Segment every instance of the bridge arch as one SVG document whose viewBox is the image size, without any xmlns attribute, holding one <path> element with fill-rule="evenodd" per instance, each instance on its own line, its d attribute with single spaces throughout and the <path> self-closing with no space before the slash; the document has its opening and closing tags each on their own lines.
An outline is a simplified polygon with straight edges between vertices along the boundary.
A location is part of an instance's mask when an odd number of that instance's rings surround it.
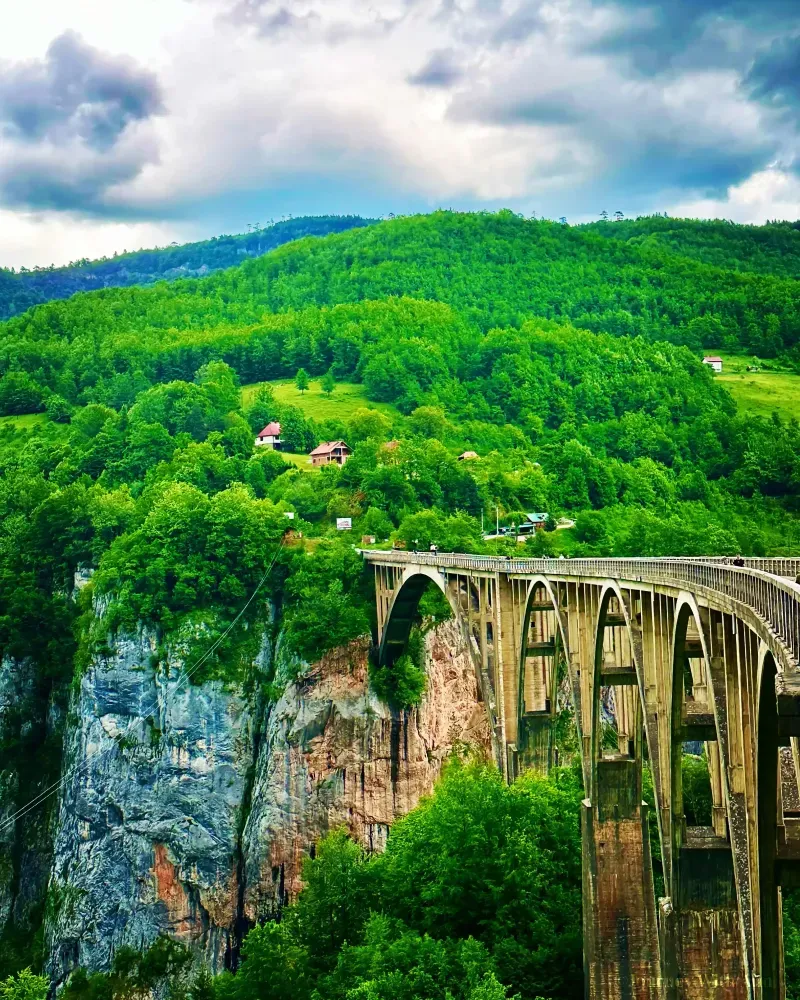
<svg viewBox="0 0 800 1000">
<path fill-rule="evenodd" d="M 561 663 L 565 664 L 569 677 L 575 721 L 579 737 L 581 732 L 579 691 L 570 670 L 571 661 L 568 634 L 561 611 L 561 598 L 549 577 L 538 575 L 532 578 L 525 594 L 520 623 L 518 663 L 517 720 L 517 766 L 532 767 L 545 772 L 558 763 L 553 729 L 558 713 L 558 693 Z M 529 666 L 530 659 L 537 661 Z"/>
<path fill-rule="evenodd" d="M 391 600 L 386 619 L 379 641 L 379 661 L 381 665 L 392 666 L 397 659 L 406 649 L 421 597 L 431 582 L 443 593 L 455 614 L 459 614 L 459 608 L 444 580 L 442 574 L 427 566 L 408 567 L 403 574 Z"/>
<path fill-rule="evenodd" d="M 630 600 L 624 593 L 618 582 L 614 580 L 605 580 L 602 585 L 595 627 L 591 690 L 592 694 L 590 743 L 593 778 L 597 761 L 602 759 L 602 724 L 601 691 L 602 687 L 635 688 L 635 698 L 625 699 L 623 713 L 635 712 L 635 717 L 626 720 L 633 733 L 626 732 L 630 745 L 624 748 L 620 746 L 619 753 L 641 763 L 641 734 L 643 710 L 642 695 L 644 688 L 643 668 L 633 633 Z M 619 636 L 614 633 L 614 664 L 607 663 L 606 628 L 620 629 L 626 638 L 627 649 L 616 645 Z M 616 603 L 616 612 L 609 612 L 612 602 Z"/>
<path fill-rule="evenodd" d="M 684 815 L 683 774 L 684 743 L 691 742 L 716 743 L 718 739 L 713 680 L 711 674 L 711 642 L 707 624 L 693 595 L 683 592 L 677 598 L 672 641 L 671 674 L 669 820 L 664 824 L 669 832 L 669 854 L 676 859 L 686 839 Z M 673 898 L 678 896 L 677 871 L 670 873 Z"/>
</svg>

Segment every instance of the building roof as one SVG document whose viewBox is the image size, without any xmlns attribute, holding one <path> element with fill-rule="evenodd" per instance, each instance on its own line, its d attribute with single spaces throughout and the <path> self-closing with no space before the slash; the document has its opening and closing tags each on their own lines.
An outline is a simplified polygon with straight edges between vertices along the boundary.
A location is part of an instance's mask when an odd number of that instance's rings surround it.
<svg viewBox="0 0 800 1000">
<path fill-rule="evenodd" d="M 537 524 L 546 522 L 549 515 L 545 512 L 538 513 L 527 513 L 526 517 L 529 523 Z"/>
<path fill-rule="evenodd" d="M 722 358 L 718 356 L 706 356 L 702 359 L 704 363 L 722 363 Z"/>
<path fill-rule="evenodd" d="M 310 452 L 310 456 L 319 456 L 331 454 L 335 449 L 340 448 L 350 450 L 349 446 L 344 441 L 338 440 L 340 441 L 327 442 L 323 442 Z"/>
<path fill-rule="evenodd" d="M 478 453 L 471 450 L 467 450 L 457 457 L 461 460 L 470 459 L 475 459 L 479 457 Z"/>
<path fill-rule="evenodd" d="M 281 425 L 277 422 L 269 422 L 257 436 L 262 437 L 266 436 L 279 437 L 281 432 Z"/>
</svg>

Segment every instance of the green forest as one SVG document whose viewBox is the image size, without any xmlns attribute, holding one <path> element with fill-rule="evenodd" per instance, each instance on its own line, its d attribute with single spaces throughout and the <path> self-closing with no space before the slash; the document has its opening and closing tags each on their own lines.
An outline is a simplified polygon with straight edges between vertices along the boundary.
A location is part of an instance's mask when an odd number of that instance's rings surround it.
<svg viewBox="0 0 800 1000">
<path fill-rule="evenodd" d="M 258 592 L 225 640 L 193 676 L 254 685 L 253 653 L 264 634 L 281 630 L 287 660 L 264 683 L 264 698 L 275 698 L 291 673 L 374 627 L 372 582 L 352 544 L 366 534 L 382 545 L 527 555 L 774 555 L 800 553 L 800 425 L 794 420 L 743 414 L 700 358 L 705 348 L 758 354 L 800 364 L 800 301 L 794 268 L 800 231 L 791 226 L 741 227 L 660 219 L 569 227 L 504 212 L 407 217 L 290 243 L 208 277 L 103 289 L 41 304 L 0 324 L 0 647 L 5 656 L 35 663 L 35 684 L 0 729 L 0 754 L 18 807 L 58 778 L 69 693 L 89 661 L 142 623 L 156 630 L 160 663 L 192 664 Z M 186 990 L 197 997 L 306 999 L 567 997 L 580 996 L 579 778 L 569 769 L 545 781 L 523 778 L 509 790 L 480 762 L 453 763 L 435 796 L 394 829 L 385 855 L 373 859 L 336 834 L 308 865 L 306 888 L 285 920 L 250 932 L 239 972 L 213 983 L 186 975 Z M 0 944 L 0 998 L 34 1000 L 43 955 L 41 898 L 24 924 L 9 923 Z M 161 949 L 149 962 L 125 954 L 110 976 L 77 975 L 66 992 L 82 997 L 116 997 L 181 955 Z M 279 419 L 287 453 L 305 455 L 321 441 L 344 439 L 354 451 L 346 465 L 313 469 L 253 443 L 255 432 Z M 325 399 L 356 385 L 364 402 L 333 419 L 281 400 L 271 382 L 296 377 L 303 396 Z M 373 677 L 377 691 L 400 710 L 421 697 L 420 663 L 408 662 L 402 677 Z M 548 512 L 547 529 L 526 541 L 484 540 L 480 522 L 514 524 L 531 511 Z M 16 865 L 39 836 L 51 804 L 18 824 L 8 863 Z M 464 844 L 452 840 L 463 802 L 484 818 Z M 525 873 L 506 896 L 501 889 L 521 856 Z M 486 867 L 487 846 L 500 838 L 498 869 Z M 336 517 L 353 518 L 352 536 L 336 531 Z M 30 966 L 32 979 L 1 980 Z M 429 868 L 421 869 L 420 842 L 428 845 Z M 329 927 L 324 943 L 309 928 Z M 78 592 L 76 573 L 92 577 Z M 561 517 L 575 526 L 555 531 Z"/>
<path fill-rule="evenodd" d="M 321 236 L 368 224 L 372 221 L 350 216 L 322 216 L 282 220 L 263 227 L 256 225 L 243 234 L 217 236 L 198 242 L 129 252 L 125 250 L 111 257 L 97 260 L 81 259 L 60 268 L 53 265 L 18 269 L 0 268 L 0 319 L 8 318 L 46 301 L 66 298 L 76 293 L 112 286 L 146 285 L 157 281 L 202 275 L 240 263 L 242 259 L 261 255 L 287 242 L 308 236 Z"/>
</svg>

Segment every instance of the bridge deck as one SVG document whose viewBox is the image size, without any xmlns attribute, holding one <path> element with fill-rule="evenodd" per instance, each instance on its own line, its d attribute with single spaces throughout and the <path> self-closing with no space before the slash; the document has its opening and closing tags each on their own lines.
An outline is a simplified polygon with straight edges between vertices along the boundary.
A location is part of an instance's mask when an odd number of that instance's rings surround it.
<svg viewBox="0 0 800 1000">
<path fill-rule="evenodd" d="M 498 557 L 424 551 L 416 552 L 401 550 L 361 550 L 365 560 L 373 564 L 426 566 L 449 570 L 528 577 L 541 575 L 553 579 L 609 579 L 705 591 L 752 609 L 784 643 L 796 666 L 800 661 L 800 584 L 794 581 L 800 574 L 800 559 L 745 558 L 743 566 L 735 566 L 728 557 L 656 558 L 580 558 L 574 559 Z"/>
</svg>

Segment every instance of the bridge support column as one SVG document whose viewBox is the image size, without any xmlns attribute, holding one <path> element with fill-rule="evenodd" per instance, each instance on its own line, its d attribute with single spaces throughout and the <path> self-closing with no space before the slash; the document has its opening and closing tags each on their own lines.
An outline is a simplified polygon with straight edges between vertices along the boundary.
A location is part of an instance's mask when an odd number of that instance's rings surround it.
<svg viewBox="0 0 800 1000">
<path fill-rule="evenodd" d="M 586 989 L 589 1000 L 657 1000 L 661 995 L 661 979 L 652 867 L 649 843 L 647 807 L 642 804 L 636 760 L 619 758 L 597 761 L 596 802 L 584 800 L 582 812 L 584 954 Z"/>
<path fill-rule="evenodd" d="M 668 912 L 662 908 L 662 936 L 664 947 L 664 972 L 668 986 L 666 997 L 677 1000 L 747 1000 L 746 972 L 742 958 L 741 933 L 732 856 L 729 844 L 714 836 L 709 829 L 709 847 L 698 844 L 681 848 L 674 862 L 678 866 L 679 896 L 674 909 Z"/>
<path fill-rule="evenodd" d="M 522 720 L 519 742 L 520 746 L 517 756 L 517 774 L 531 770 L 540 775 L 547 775 L 555 764 L 553 738 L 554 718 L 549 711 L 540 713 L 531 713 Z"/>
<path fill-rule="evenodd" d="M 496 608 L 497 634 L 495 641 L 498 683 L 498 698 L 502 711 L 504 746 L 504 773 L 507 780 L 513 780 L 516 775 L 516 751 L 518 731 L 518 721 L 517 704 L 519 683 L 517 662 L 518 638 L 516 634 L 518 609 L 511 579 L 506 574 L 498 574 L 496 578 Z"/>
</svg>

